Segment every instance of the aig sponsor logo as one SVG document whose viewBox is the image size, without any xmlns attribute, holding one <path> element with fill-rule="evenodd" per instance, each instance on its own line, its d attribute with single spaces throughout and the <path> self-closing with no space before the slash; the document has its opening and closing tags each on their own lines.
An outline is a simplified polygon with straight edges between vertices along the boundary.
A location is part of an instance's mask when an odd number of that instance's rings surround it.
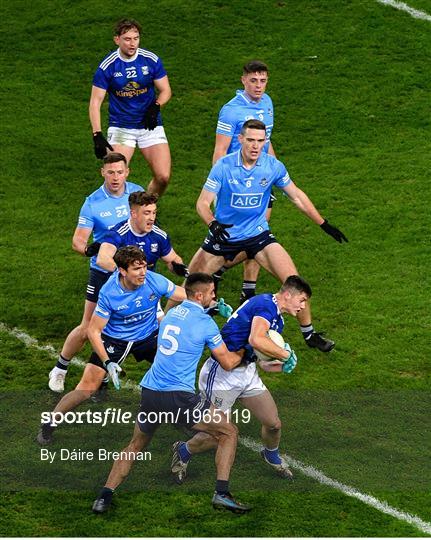
<svg viewBox="0 0 431 540">
<path fill-rule="evenodd" d="M 252 193 L 248 194 L 232 193 L 231 198 L 231 207 L 239 209 L 248 208 L 256 208 L 261 207 L 263 194 L 261 193 Z"/>
</svg>

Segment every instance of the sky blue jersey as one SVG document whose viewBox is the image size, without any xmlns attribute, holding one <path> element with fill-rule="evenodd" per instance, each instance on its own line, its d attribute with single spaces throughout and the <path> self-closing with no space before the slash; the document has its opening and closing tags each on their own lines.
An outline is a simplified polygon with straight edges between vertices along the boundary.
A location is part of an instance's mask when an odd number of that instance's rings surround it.
<svg viewBox="0 0 431 540">
<path fill-rule="evenodd" d="M 186 300 L 179 305 L 169 311 L 160 324 L 157 353 L 153 364 L 140 383 L 145 388 L 162 391 L 178 391 L 195 392 L 195 383 L 197 366 L 201 357 L 204 347 L 207 346 L 212 350 L 222 345 L 223 341 L 218 328 L 216 324 L 210 316 L 204 313 L 202 305 Z"/>
<path fill-rule="evenodd" d="M 101 288 L 95 311 L 96 315 L 109 321 L 102 332 L 108 336 L 126 341 L 139 341 L 145 339 L 158 328 L 157 315 L 157 304 L 160 298 L 164 296 L 168 298 L 174 293 L 175 287 L 174 283 L 159 274 L 147 271 L 144 284 L 132 291 L 123 288 L 120 282 L 120 274 L 117 270 Z"/>
<path fill-rule="evenodd" d="M 262 121 L 266 127 L 266 138 L 267 142 L 262 150 L 268 153 L 271 134 L 273 129 L 274 121 L 274 110 L 271 98 L 265 92 L 258 102 L 251 100 L 247 95 L 244 90 L 237 90 L 236 96 L 223 106 L 220 111 L 216 131 L 217 134 L 225 135 L 232 138 L 227 153 L 231 153 L 240 149 L 240 144 L 238 136 L 245 121 L 252 119 L 256 119 Z"/>
<path fill-rule="evenodd" d="M 251 329 L 253 318 L 257 316 L 262 318 L 269 322 L 270 328 L 282 334 L 284 325 L 284 321 L 276 301 L 275 295 L 271 294 L 265 293 L 253 297 L 245 301 L 231 316 L 223 327 L 221 333 L 227 347 L 231 351 L 237 351 L 247 345 Z"/>
<path fill-rule="evenodd" d="M 106 233 L 102 242 L 107 242 L 119 248 L 130 245 L 136 245 L 146 254 L 148 268 L 154 270 L 157 260 L 169 254 L 172 249 L 170 239 L 167 233 L 155 225 L 150 232 L 142 234 L 137 233 L 131 228 L 130 219 L 119 223 Z"/>
<path fill-rule="evenodd" d="M 108 54 L 100 64 L 93 78 L 93 85 L 107 91 L 109 98 L 109 126 L 133 129 L 143 129 L 143 117 L 146 110 L 151 103 L 157 99 L 154 87 L 154 80 L 160 79 L 167 75 L 160 58 L 152 52 L 139 47 L 133 58 L 126 60 L 122 59 L 118 49 Z M 158 125 L 162 125 L 161 115 L 159 114 Z"/>
<path fill-rule="evenodd" d="M 228 231 L 230 235 L 230 241 L 238 241 L 256 236 L 269 228 L 265 215 L 270 197 L 272 185 L 282 189 L 292 181 L 284 165 L 274 157 L 268 154 L 262 153 L 252 169 L 246 169 L 242 164 L 241 150 L 220 158 L 212 168 L 204 185 L 204 190 L 217 194 L 215 217 L 219 222 L 233 225 Z"/>
<path fill-rule="evenodd" d="M 138 191 L 146 191 L 140 186 L 130 182 L 126 182 L 124 194 L 119 197 L 112 195 L 106 188 L 104 184 L 99 188 L 87 197 L 80 211 L 77 227 L 92 229 L 93 241 L 102 242 L 104 236 L 107 231 L 121 221 L 129 217 L 130 213 L 128 201 L 129 194 Z M 90 267 L 106 273 L 105 270 L 96 265 L 97 256 L 92 256 L 90 263 Z"/>
</svg>

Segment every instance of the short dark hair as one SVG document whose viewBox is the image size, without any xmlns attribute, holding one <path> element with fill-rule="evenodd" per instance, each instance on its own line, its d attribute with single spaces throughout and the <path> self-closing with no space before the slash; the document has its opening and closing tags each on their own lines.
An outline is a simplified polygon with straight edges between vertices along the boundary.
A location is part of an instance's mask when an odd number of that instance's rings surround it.
<svg viewBox="0 0 431 540">
<path fill-rule="evenodd" d="M 187 298 L 193 298 L 196 293 L 200 291 L 203 285 L 208 285 L 215 282 L 212 276 L 208 274 L 200 272 L 196 272 L 189 275 L 186 280 L 184 285 L 186 292 Z"/>
<path fill-rule="evenodd" d="M 127 161 L 126 157 L 122 154 L 118 152 L 110 152 L 103 159 L 103 164 L 110 164 L 119 162 L 123 161 L 126 165 L 127 167 Z"/>
<path fill-rule="evenodd" d="M 245 122 L 244 123 L 241 129 L 241 135 L 245 134 L 246 129 L 257 129 L 266 131 L 266 127 L 264 123 L 262 121 L 255 119 L 250 119 Z"/>
<path fill-rule="evenodd" d="M 157 204 L 158 198 L 157 194 L 151 194 L 147 192 L 142 191 L 138 191 L 130 194 L 128 200 L 130 208 L 133 206 L 147 206 L 151 204 Z"/>
<path fill-rule="evenodd" d="M 129 245 L 122 247 L 115 253 L 114 257 L 114 261 L 118 267 L 127 270 L 129 266 L 136 262 L 141 263 L 147 261 L 146 256 L 144 252 L 136 246 Z"/>
<path fill-rule="evenodd" d="M 310 286 L 303 278 L 298 275 L 290 275 L 285 281 L 281 287 L 279 292 L 283 292 L 287 291 L 299 293 L 305 293 L 309 299 L 312 295 L 312 291 Z"/>
<path fill-rule="evenodd" d="M 253 60 L 246 63 L 243 67 L 243 73 L 244 75 L 252 73 L 259 73 L 264 72 L 268 73 L 268 67 L 264 62 L 257 60 Z"/>
<path fill-rule="evenodd" d="M 125 18 L 120 20 L 115 24 L 114 29 L 114 36 L 119 36 L 133 29 L 137 30 L 140 35 L 141 33 L 142 27 L 139 22 L 133 19 L 129 19 Z"/>
</svg>

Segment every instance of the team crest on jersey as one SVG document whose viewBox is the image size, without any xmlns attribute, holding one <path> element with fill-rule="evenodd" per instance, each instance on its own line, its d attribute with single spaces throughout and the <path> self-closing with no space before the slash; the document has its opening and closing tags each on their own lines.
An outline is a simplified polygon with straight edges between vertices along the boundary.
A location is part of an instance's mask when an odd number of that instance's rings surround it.
<svg viewBox="0 0 431 540">
<path fill-rule="evenodd" d="M 214 404 L 215 408 L 220 409 L 223 403 L 223 399 L 219 397 L 216 396 L 214 402 Z"/>
<path fill-rule="evenodd" d="M 147 75 L 149 74 L 149 70 L 148 66 L 143 66 L 141 67 L 142 73 L 143 75 Z"/>
<path fill-rule="evenodd" d="M 268 109 L 268 115 L 271 116 L 273 115 L 273 113 L 272 109 Z"/>
<path fill-rule="evenodd" d="M 149 301 L 154 301 L 156 298 L 156 296 L 153 292 L 149 297 Z"/>
<path fill-rule="evenodd" d="M 266 178 L 264 178 L 260 180 L 259 184 L 263 187 L 267 186 L 269 182 L 268 181 Z"/>
<path fill-rule="evenodd" d="M 156 253 L 158 249 L 158 244 L 156 243 L 152 243 L 150 247 L 150 249 L 152 253 Z"/>
</svg>

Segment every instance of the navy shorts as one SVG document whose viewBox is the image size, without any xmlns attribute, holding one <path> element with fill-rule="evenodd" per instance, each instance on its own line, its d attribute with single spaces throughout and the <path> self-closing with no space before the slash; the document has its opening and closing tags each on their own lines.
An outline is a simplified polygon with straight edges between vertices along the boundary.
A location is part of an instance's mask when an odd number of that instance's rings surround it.
<svg viewBox="0 0 431 540">
<path fill-rule="evenodd" d="M 120 364 L 124 361 L 129 354 L 133 354 L 137 362 L 144 360 L 146 360 L 151 363 L 154 361 L 154 358 L 157 351 L 157 342 L 158 330 L 155 330 L 149 337 L 144 340 L 134 342 L 116 339 L 102 333 L 102 340 L 110 360 Z M 89 363 L 93 364 L 107 371 L 104 364 L 100 359 L 98 355 L 93 351 L 89 360 Z"/>
<path fill-rule="evenodd" d="M 107 272 L 103 272 L 95 269 L 90 268 L 90 272 L 86 292 L 86 299 L 92 302 L 97 303 L 99 294 L 101 288 L 112 274 Z"/>
<path fill-rule="evenodd" d="M 254 237 L 236 242 L 229 242 L 219 243 L 215 242 L 212 236 L 209 233 L 201 247 L 205 251 L 217 256 L 222 256 L 227 260 L 233 261 L 237 255 L 242 252 L 246 252 L 248 259 L 253 259 L 257 253 L 263 249 L 268 245 L 272 243 L 278 243 L 272 232 L 269 229 Z"/>
<path fill-rule="evenodd" d="M 143 387 L 141 393 L 141 401 L 138 415 L 137 422 L 141 431 L 147 434 L 153 434 L 162 423 L 179 425 L 190 428 L 202 421 L 202 415 L 210 408 L 211 404 L 209 400 L 203 395 L 184 391 L 158 391 Z"/>
</svg>

